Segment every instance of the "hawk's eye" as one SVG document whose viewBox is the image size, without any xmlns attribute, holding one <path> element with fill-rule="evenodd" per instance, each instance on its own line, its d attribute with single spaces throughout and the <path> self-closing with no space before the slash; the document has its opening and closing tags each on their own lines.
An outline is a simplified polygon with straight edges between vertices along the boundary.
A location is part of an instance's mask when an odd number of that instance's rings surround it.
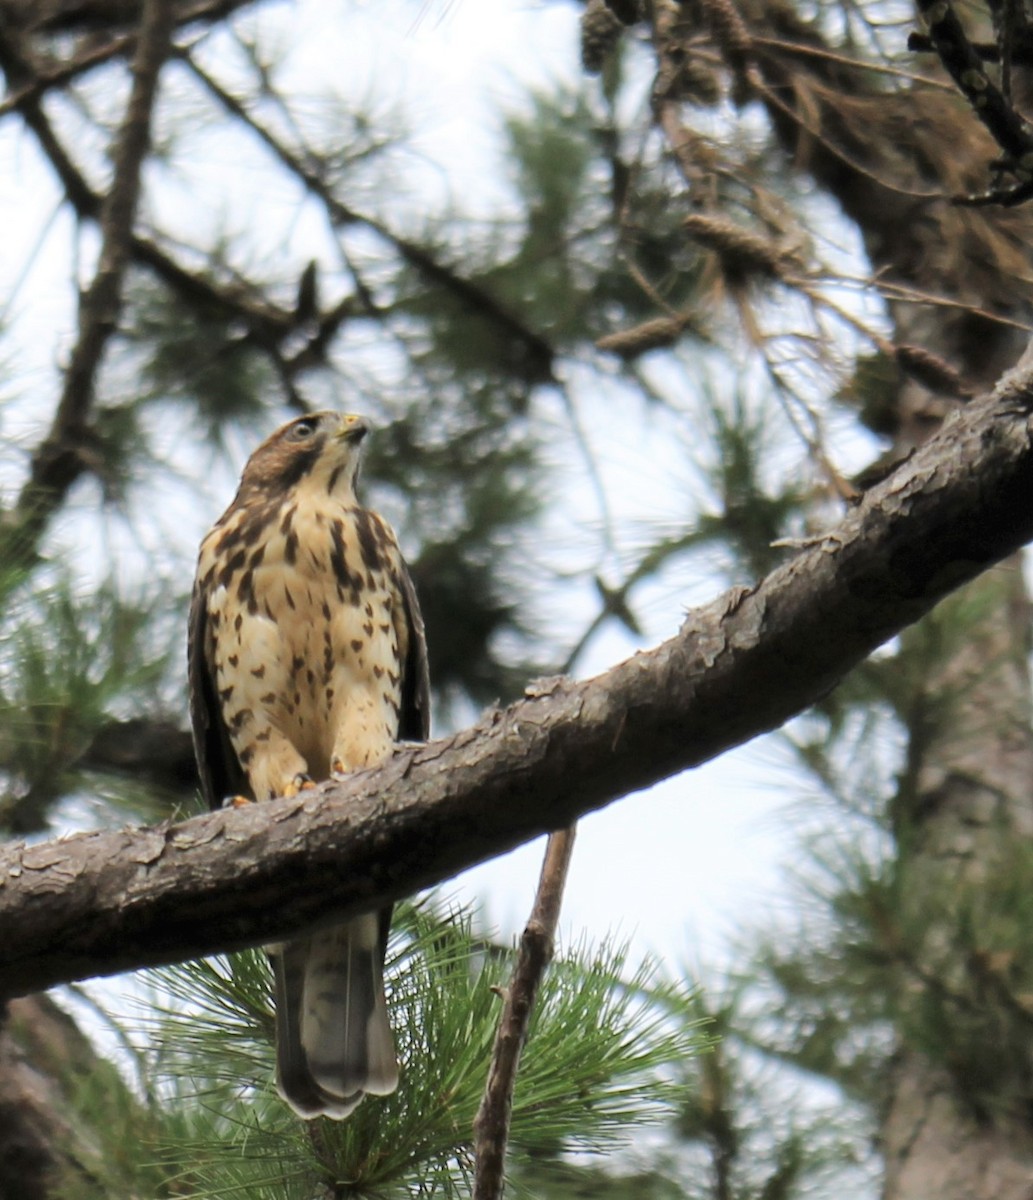
<svg viewBox="0 0 1033 1200">
<path fill-rule="evenodd" d="M 316 431 L 317 425 L 314 420 L 303 420 L 298 422 L 291 427 L 290 436 L 291 440 L 300 441 L 304 440 L 312 436 Z"/>
</svg>

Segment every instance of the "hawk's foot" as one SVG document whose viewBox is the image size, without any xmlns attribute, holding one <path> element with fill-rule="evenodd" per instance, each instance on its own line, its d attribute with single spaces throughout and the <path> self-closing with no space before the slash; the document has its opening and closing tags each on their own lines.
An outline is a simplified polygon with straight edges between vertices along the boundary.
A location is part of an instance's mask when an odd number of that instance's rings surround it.
<svg viewBox="0 0 1033 1200">
<path fill-rule="evenodd" d="M 298 773 L 285 787 L 283 793 L 284 797 L 291 797 L 296 796 L 301 790 L 310 790 L 316 788 L 316 784 L 308 774 L 304 773 Z"/>
<path fill-rule="evenodd" d="M 349 774 L 352 768 L 348 767 L 338 755 L 331 758 L 331 774 L 334 778 Z"/>
<path fill-rule="evenodd" d="M 251 798 L 238 794 L 224 797 L 221 806 L 223 808 L 230 808 L 237 809 L 246 807 L 253 803 Z"/>
</svg>

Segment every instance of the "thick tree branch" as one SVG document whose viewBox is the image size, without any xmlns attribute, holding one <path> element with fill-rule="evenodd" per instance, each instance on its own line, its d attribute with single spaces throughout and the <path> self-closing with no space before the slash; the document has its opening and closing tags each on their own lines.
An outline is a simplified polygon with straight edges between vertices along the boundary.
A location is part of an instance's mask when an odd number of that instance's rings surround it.
<svg viewBox="0 0 1033 1200">
<path fill-rule="evenodd" d="M 137 781 L 191 794 L 198 790 L 199 782 L 191 735 L 168 720 L 158 717 L 110 721 L 99 728 L 75 765 L 89 769 L 123 773 Z"/>
<path fill-rule="evenodd" d="M 992 394 L 965 407 L 832 530 L 751 588 L 738 588 L 688 615 L 677 636 L 589 681 L 549 680 L 529 688 L 524 699 L 450 738 L 402 749 L 387 765 L 291 798 L 209 814 L 171 825 L 82 835 L 34 846 L 13 845 L 0 854 L 0 988 L 13 995 L 58 983 L 275 939 L 305 925 L 347 915 L 414 892 L 522 843 L 778 726 L 828 692 L 851 667 L 958 587 L 1033 538 L 1033 359 L 1028 357 Z"/>
</svg>

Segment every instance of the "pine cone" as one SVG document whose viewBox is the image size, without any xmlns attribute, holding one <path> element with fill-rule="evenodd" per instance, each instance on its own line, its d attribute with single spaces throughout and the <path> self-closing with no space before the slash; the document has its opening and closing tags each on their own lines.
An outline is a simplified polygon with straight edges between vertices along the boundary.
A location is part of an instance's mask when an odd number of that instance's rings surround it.
<svg viewBox="0 0 1033 1200">
<path fill-rule="evenodd" d="M 970 400 L 973 393 L 965 384 L 956 369 L 939 356 L 924 348 L 908 344 L 895 346 L 895 357 L 901 368 L 916 381 L 934 393 L 960 400 Z"/>
<path fill-rule="evenodd" d="M 723 217 L 700 214 L 692 214 L 683 219 L 683 226 L 694 239 L 718 254 L 725 275 L 743 283 L 754 276 L 782 279 L 789 264 L 787 253 L 781 247 Z"/>
<path fill-rule="evenodd" d="M 622 23 L 603 0 L 588 0 L 581 18 L 581 60 L 584 70 L 589 74 L 600 74 L 608 57 L 616 47 L 623 28 Z"/>
<path fill-rule="evenodd" d="M 618 331 L 598 338 L 595 343 L 597 349 L 615 353 L 627 361 L 632 361 L 650 350 L 669 346 L 678 340 L 688 323 L 687 319 L 678 317 L 661 317 L 648 320 L 630 329 Z"/>
</svg>

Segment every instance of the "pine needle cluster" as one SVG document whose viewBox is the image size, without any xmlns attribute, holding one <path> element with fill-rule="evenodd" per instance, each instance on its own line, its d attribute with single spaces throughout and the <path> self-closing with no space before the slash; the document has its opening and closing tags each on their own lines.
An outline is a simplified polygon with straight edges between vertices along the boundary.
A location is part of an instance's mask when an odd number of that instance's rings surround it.
<svg viewBox="0 0 1033 1200">
<path fill-rule="evenodd" d="M 402 1069 L 400 1089 L 391 1097 L 368 1098 L 346 1122 L 300 1122 L 273 1088 L 273 1018 L 270 969 L 264 952 L 255 950 L 155 971 L 142 1033 L 150 1050 L 145 1073 L 150 1094 L 150 1153 L 137 1156 L 161 1167 L 170 1194 L 248 1199 L 330 1196 L 460 1196 L 468 1193 L 473 1123 L 487 1072 L 499 1010 L 498 988 L 504 987 L 512 967 L 512 953 L 476 936 L 470 915 L 425 903 L 403 905 L 397 914 L 387 967 L 388 993 Z M 583 947 L 558 957 L 547 974 L 532 1022 L 514 1098 L 511 1152 L 513 1167 L 549 1159 L 560 1168 L 569 1153 L 609 1151 L 673 1113 L 677 1077 L 684 1061 L 706 1045 L 698 1024 L 671 1019 L 671 1000 L 683 990 L 657 981 L 649 964 L 629 973 L 626 948 L 609 942 L 594 949 Z"/>
</svg>

